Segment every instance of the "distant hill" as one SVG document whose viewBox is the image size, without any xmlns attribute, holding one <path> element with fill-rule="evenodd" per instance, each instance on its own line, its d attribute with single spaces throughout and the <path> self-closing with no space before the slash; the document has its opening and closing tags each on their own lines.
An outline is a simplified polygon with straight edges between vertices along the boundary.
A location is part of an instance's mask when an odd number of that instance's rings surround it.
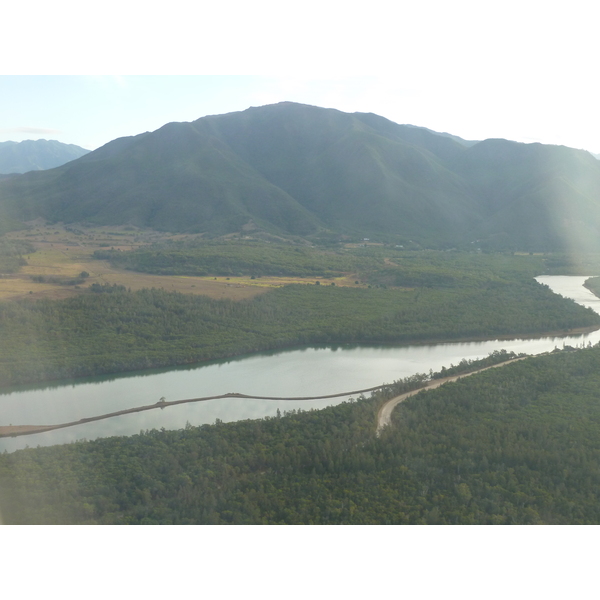
<svg viewBox="0 0 600 600">
<path fill-rule="evenodd" d="M 277 233 L 309 236 L 323 231 L 381 239 L 414 242 L 431 247 L 465 246 L 507 250 L 600 249 L 600 163 L 589 153 L 564 147 L 495 140 L 472 142 L 419 127 L 397 124 L 373 113 L 349 113 L 288 102 L 222 115 L 204 117 L 190 123 L 170 123 L 153 132 L 119 139 L 58 168 L 0 180 L 0 217 L 23 221 L 42 217 L 51 221 L 136 225 L 165 231 L 221 234 L 257 228 Z"/>
<path fill-rule="evenodd" d="M 54 168 L 87 154 L 88 150 L 72 144 L 66 144 L 53 140 L 29 140 L 18 142 L 9 141 L 0 143 L 0 174 L 23 173 L 30 171 Z"/>
</svg>

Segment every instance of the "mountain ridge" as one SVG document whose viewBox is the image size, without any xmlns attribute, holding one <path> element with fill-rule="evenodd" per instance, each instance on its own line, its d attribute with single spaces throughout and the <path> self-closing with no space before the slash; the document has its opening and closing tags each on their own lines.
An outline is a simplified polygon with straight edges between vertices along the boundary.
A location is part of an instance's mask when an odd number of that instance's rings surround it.
<svg viewBox="0 0 600 600">
<path fill-rule="evenodd" d="M 475 243 L 489 249 L 542 250 L 574 248 L 599 249 L 600 231 L 600 164 L 590 153 L 561 146 L 526 144 L 498 139 L 470 142 L 421 127 L 401 125 L 373 113 L 350 113 L 290 102 L 284 102 L 221 115 L 212 115 L 185 123 L 169 122 L 157 130 L 115 140 L 60 167 L 0 180 L 0 214 L 13 220 L 26 221 L 41 217 L 50 221 L 79 222 L 112 225 L 124 224 L 176 232 L 222 234 L 240 232 L 249 226 L 284 235 L 312 236 L 324 231 L 353 237 L 378 235 L 391 241 L 410 240 L 427 247 L 452 247 Z"/>
<path fill-rule="evenodd" d="M 87 154 L 90 151 L 73 144 L 65 144 L 56 140 L 37 139 L 39 140 L 26 140 L 19 142 L 10 141 L 0 142 L 0 174 L 4 175 L 17 173 L 21 174 L 32 170 L 44 170 L 60 166 Z"/>
</svg>

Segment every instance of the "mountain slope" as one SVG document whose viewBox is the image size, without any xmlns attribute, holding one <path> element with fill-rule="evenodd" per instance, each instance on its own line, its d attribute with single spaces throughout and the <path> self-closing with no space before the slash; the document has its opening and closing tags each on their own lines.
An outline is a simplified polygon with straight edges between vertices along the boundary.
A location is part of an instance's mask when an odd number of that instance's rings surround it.
<svg viewBox="0 0 600 600">
<path fill-rule="evenodd" d="M 23 221 L 41 217 L 53 221 L 128 224 L 176 232 L 229 233 L 250 226 L 285 234 L 309 235 L 323 229 L 356 235 L 386 235 L 386 239 L 413 240 L 428 246 L 477 244 L 502 249 L 600 249 L 600 164 L 589 153 L 564 147 L 491 140 L 474 143 L 419 127 L 399 125 L 372 113 L 349 113 L 288 102 L 228 114 L 205 117 L 189 123 L 169 123 L 156 131 L 114 141 L 70 163 L 48 171 L 30 173 L 0 181 L 0 217 Z"/>
<path fill-rule="evenodd" d="M 87 154 L 88 150 L 72 144 L 66 144 L 53 140 L 27 140 L 19 143 L 11 141 L 0 142 L 0 174 L 23 173 L 35 170 L 42 170 L 54 168 Z"/>
<path fill-rule="evenodd" d="M 99 224 L 116 224 L 125 223 L 162 230 L 183 231 L 210 231 L 221 233 L 238 230 L 253 218 L 291 232 L 307 233 L 316 227 L 316 220 L 284 192 L 265 180 L 214 138 L 200 134 L 190 123 L 171 123 L 152 133 L 116 140 L 75 162 L 44 173 L 32 173 L 7 181 L 0 192 L 14 218 L 29 219 L 41 216 L 47 219 L 69 222 L 88 221 Z"/>
<path fill-rule="evenodd" d="M 488 239 L 495 236 L 502 236 L 514 246 L 531 250 L 549 250 L 559 248 L 567 250 L 597 250 L 600 227 L 600 164 L 588 152 L 565 147 L 537 144 L 525 144 L 498 139 L 489 139 L 474 145 L 452 165 L 453 170 L 469 180 L 473 191 L 479 198 L 480 222 L 471 233 L 473 237 Z"/>
<path fill-rule="evenodd" d="M 445 168 L 440 156 L 455 156 L 465 150 L 455 142 L 428 132 L 423 133 L 418 145 L 413 143 L 412 131 L 375 115 L 350 114 L 291 103 L 282 103 L 271 107 L 264 107 L 196 122 L 197 126 L 206 124 L 240 156 L 268 179 L 286 191 L 330 227 L 338 230 L 371 233 L 382 232 L 422 238 L 446 228 L 456 232 L 472 220 L 472 210 L 465 184 Z"/>
</svg>

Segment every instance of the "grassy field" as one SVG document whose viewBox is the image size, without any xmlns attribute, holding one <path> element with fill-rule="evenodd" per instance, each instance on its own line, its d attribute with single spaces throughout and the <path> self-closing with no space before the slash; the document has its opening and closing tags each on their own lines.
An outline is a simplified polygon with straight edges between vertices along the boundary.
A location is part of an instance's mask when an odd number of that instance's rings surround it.
<svg viewBox="0 0 600 600">
<path fill-rule="evenodd" d="M 28 265 L 22 267 L 19 273 L 7 275 L 0 278 L 0 299 L 35 298 L 61 299 L 74 296 L 94 283 L 103 283 L 123 285 L 132 290 L 152 287 L 171 291 L 208 296 L 214 299 L 225 299 L 240 300 L 256 296 L 271 289 L 293 283 L 315 284 L 316 278 L 284 277 L 215 277 L 169 276 L 140 273 L 114 268 L 106 261 L 92 259 L 93 252 L 103 248 L 130 250 L 158 241 L 180 239 L 184 236 L 167 235 L 149 231 L 131 231 L 126 228 L 112 227 L 87 228 L 40 224 L 29 230 L 10 233 L 7 238 L 26 240 L 36 248 L 35 252 L 25 256 Z M 53 283 L 37 283 L 32 280 L 33 276 L 50 276 L 62 278 L 74 278 L 84 271 L 90 274 L 84 283 L 78 286 L 66 286 Z M 332 285 L 359 287 L 353 274 L 342 277 L 320 279 L 321 285 Z"/>
<path fill-rule="evenodd" d="M 484 285 L 491 277 L 496 280 L 520 276 L 530 278 L 537 274 L 594 273 L 600 268 L 600 256 L 526 255 L 487 255 L 472 253 L 419 252 L 407 251 L 399 247 L 366 241 L 361 243 L 343 244 L 329 254 L 321 248 L 311 249 L 304 243 L 271 237 L 265 246 L 266 239 L 258 238 L 231 239 L 225 235 L 217 241 L 205 240 L 199 245 L 194 245 L 194 240 L 203 236 L 168 234 L 129 227 L 89 227 L 82 225 L 43 224 L 39 221 L 26 230 L 12 232 L 6 235 L 7 240 L 19 240 L 31 244 L 36 251 L 22 255 L 26 262 L 18 272 L 0 272 L 0 299 L 38 298 L 61 299 L 76 296 L 94 283 L 122 285 L 134 291 L 147 287 L 205 296 L 215 299 L 244 300 L 289 284 L 332 285 L 343 287 L 389 287 L 409 289 L 466 285 Z M 127 264 L 92 257 L 95 251 L 122 250 L 124 255 L 141 248 L 149 250 L 148 255 L 160 251 L 175 264 L 183 256 L 187 261 L 177 274 L 159 274 L 143 262 Z M 255 254 L 265 248 L 273 248 L 274 262 L 282 265 L 282 273 L 269 274 L 263 255 Z M 62 285 L 55 281 L 38 282 L 33 279 L 39 277 L 62 279 L 77 278 L 83 271 L 90 275 L 78 285 Z M 214 262 L 214 248 L 222 249 L 227 269 Z M 243 264 L 244 258 L 249 265 L 254 259 L 258 266 L 253 276 L 251 267 Z M 304 272 L 322 266 L 321 272 L 308 275 Z M 205 252 L 209 262 L 202 268 Z M 332 256 L 332 263 L 327 265 L 327 256 Z M 168 243 L 186 241 L 183 245 Z M 150 267 L 161 266 L 151 262 Z"/>
</svg>

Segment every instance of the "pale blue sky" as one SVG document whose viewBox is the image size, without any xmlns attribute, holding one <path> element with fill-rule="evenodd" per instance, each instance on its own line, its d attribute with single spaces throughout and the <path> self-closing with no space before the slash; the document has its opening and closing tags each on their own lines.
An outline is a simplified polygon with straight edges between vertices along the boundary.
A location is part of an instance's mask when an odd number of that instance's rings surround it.
<svg viewBox="0 0 600 600">
<path fill-rule="evenodd" d="M 307 0 L 300 6 L 267 0 L 241 3 L 228 0 L 191 12 L 189 3 L 173 0 L 167 9 L 144 9 L 126 0 L 107 0 L 102 10 L 77 22 L 76 2 L 57 0 L 51 11 L 43 3 L 32 21 L 30 4 L 9 7 L 4 23 L 25 22 L 27 29 L 0 27 L 0 55 L 12 57 L 3 61 L 0 79 L 0 141 L 47 138 L 94 149 L 115 138 L 154 130 L 170 121 L 191 121 L 207 114 L 219 114 L 286 100 L 343 110 L 373 112 L 399 123 L 409 123 L 471 139 L 502 137 L 519 141 L 563 144 L 600 153 L 599 93 L 594 3 L 578 0 L 563 3 L 534 0 L 507 0 L 500 2 L 424 0 L 392 3 L 376 0 L 360 5 L 345 5 L 327 0 Z M 114 76 L 109 73 L 138 73 L 142 76 Z"/>
</svg>

